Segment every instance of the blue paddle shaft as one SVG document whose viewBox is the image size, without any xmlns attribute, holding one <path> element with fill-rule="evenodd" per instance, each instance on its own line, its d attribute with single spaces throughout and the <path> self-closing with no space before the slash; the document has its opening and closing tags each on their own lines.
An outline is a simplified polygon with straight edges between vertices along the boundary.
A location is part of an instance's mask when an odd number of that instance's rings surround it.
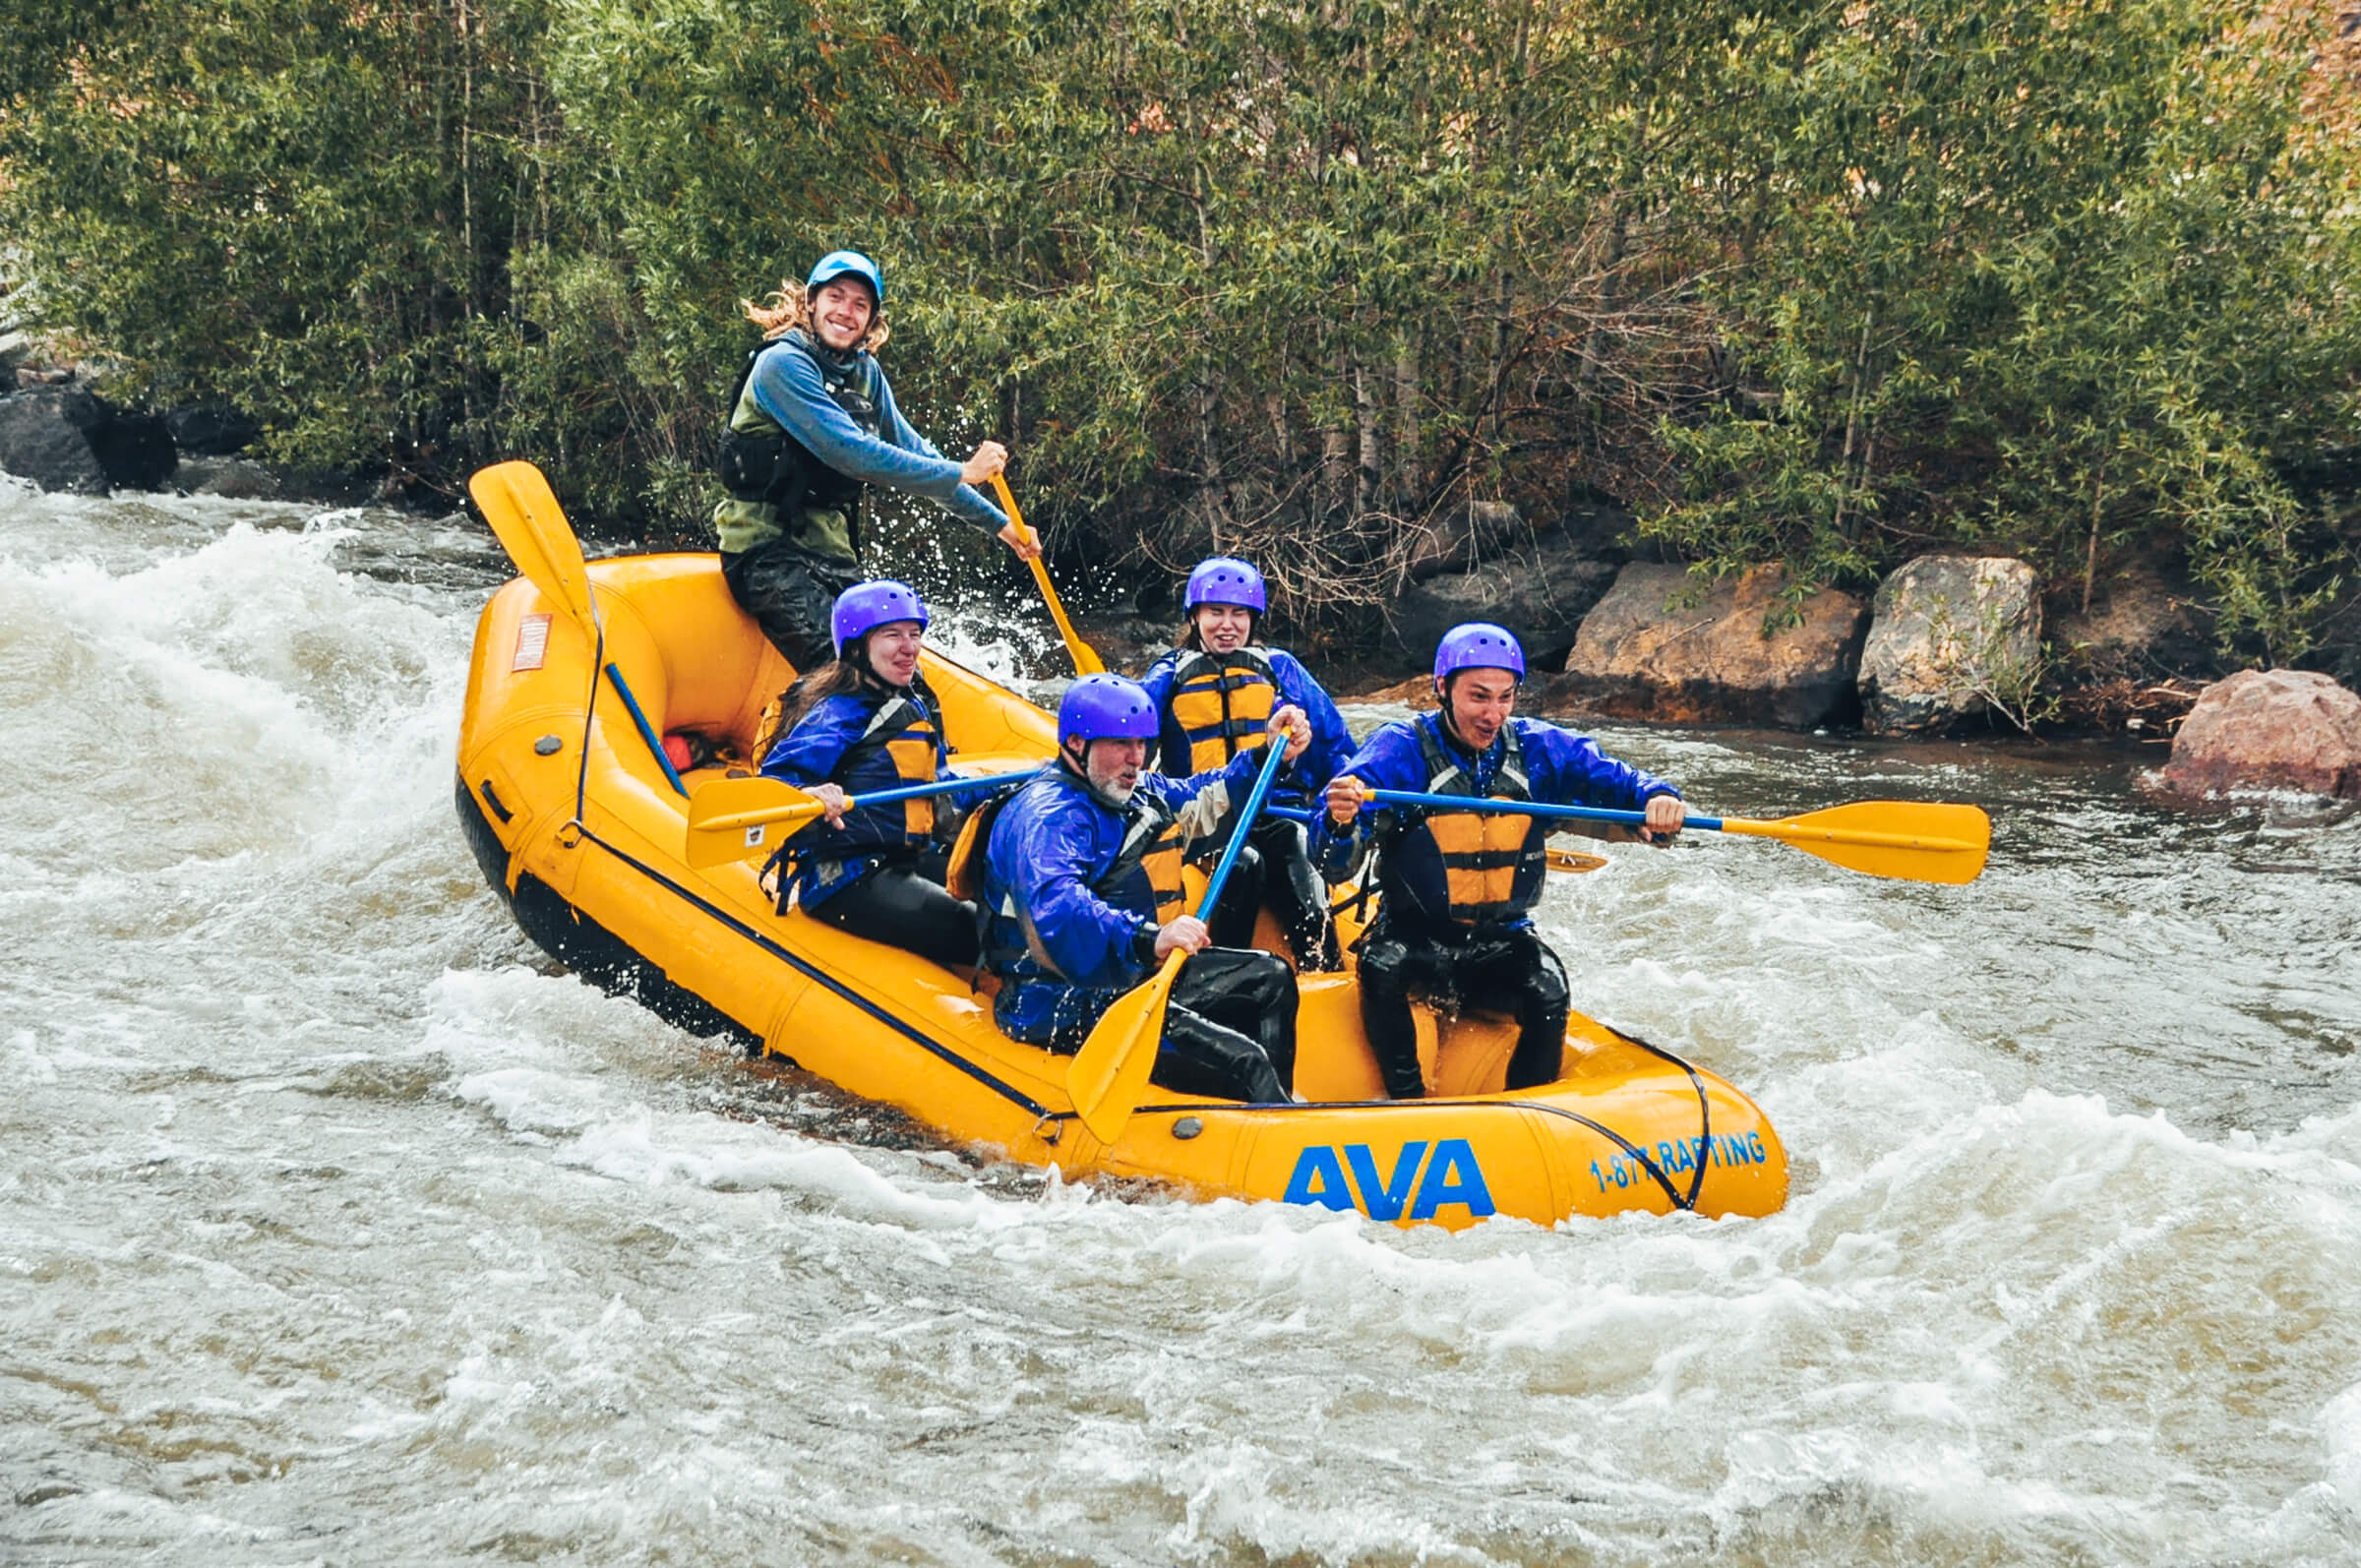
<svg viewBox="0 0 2361 1568">
<path fill-rule="evenodd" d="M 943 779 L 883 790 L 847 798 L 848 809 L 886 804 L 930 796 L 970 792 L 1024 782 L 1038 776 L 1039 769 L 963 779 Z"/>
<path fill-rule="evenodd" d="M 1424 807 L 1442 810 L 1507 813 L 1544 817 L 1572 818 L 1637 826 L 1645 824 L 1645 812 L 1400 791 L 1379 789 L 1364 792 L 1365 798 L 1379 805 Z M 1685 827 L 1716 831 L 1725 830 L 1723 818 L 1688 815 L 1685 820 Z"/>
<path fill-rule="evenodd" d="M 660 740 L 630 690 L 616 663 L 609 661 L 603 667 L 612 682 L 640 735 L 676 792 L 686 798 L 689 792 L 665 752 Z"/>
<path fill-rule="evenodd" d="M 1274 738 L 1228 844 L 1209 881 L 1198 911 L 1199 920 L 1209 919 L 1230 874 L 1244 846 L 1248 827 L 1259 813 L 1285 758 L 1285 743 Z"/>
</svg>

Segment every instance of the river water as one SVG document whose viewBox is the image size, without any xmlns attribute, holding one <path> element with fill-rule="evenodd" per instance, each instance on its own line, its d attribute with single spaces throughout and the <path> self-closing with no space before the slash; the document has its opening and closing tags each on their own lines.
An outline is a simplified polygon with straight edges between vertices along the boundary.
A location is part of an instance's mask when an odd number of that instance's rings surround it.
<svg viewBox="0 0 2361 1568">
<path fill-rule="evenodd" d="M 1796 1158 L 1791 1204 L 1759 1222 L 1654 1218 L 1403 1232 L 1314 1210 L 1105 1192 L 964 1157 L 799 1075 L 764 1072 L 559 973 L 514 930 L 465 850 L 450 806 L 454 740 L 472 621 L 506 567 L 478 527 L 284 505 L 46 498 L 0 487 L 0 1562 L 12 1564 L 2349 1564 L 2361 1550 L 2361 821 L 2277 801 L 2182 815 L 2138 792 L 2139 754 L 1609 729 L 1608 748 L 1680 780 L 1702 808 L 1761 815 L 1884 795 L 1981 802 L 1998 825 L 1991 871 L 1968 889 L 1860 878 L 1779 845 L 1711 836 L 1555 883 L 1544 919 L 1589 1011 L 1683 1052 L 1759 1097 Z"/>
</svg>

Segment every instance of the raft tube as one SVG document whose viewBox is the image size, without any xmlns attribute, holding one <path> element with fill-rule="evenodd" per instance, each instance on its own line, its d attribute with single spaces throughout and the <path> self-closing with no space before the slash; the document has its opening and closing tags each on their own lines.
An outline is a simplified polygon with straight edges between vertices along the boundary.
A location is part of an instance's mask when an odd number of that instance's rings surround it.
<svg viewBox="0 0 2361 1568">
<path fill-rule="evenodd" d="M 1539 1089 L 1503 1091 L 1514 1026 L 1481 1013 L 1419 1021 L 1430 1099 L 1388 1102 L 1363 1031 L 1352 973 L 1302 977 L 1296 1087 L 1313 1104 L 1254 1106 L 1155 1089 L 1113 1145 L 1097 1141 L 1073 1113 L 1063 1056 L 1003 1037 L 976 979 L 774 907 L 759 885 L 759 862 L 692 871 L 685 859 L 687 802 L 619 694 L 628 689 L 653 735 L 692 732 L 749 749 L 761 713 L 793 673 L 732 600 L 712 554 L 617 558 L 589 565 L 603 647 L 523 578 L 495 593 L 477 627 L 458 747 L 457 812 L 484 873 L 533 940 L 581 975 L 697 1032 L 722 1032 L 927 1123 L 947 1138 L 1075 1177 L 1095 1174 L 1167 1182 L 1192 1196 L 1278 1200 L 1458 1229 L 1498 1214 L 1543 1224 L 1628 1211 L 1758 1216 L 1779 1210 L 1788 1189 L 1786 1153 L 1760 1109 L 1721 1078 L 1579 1014 L 1570 1019 L 1561 1079 Z M 1016 694 L 929 649 L 926 675 L 941 699 L 954 769 L 977 775 L 1030 765 L 1054 754 L 1054 721 Z M 709 766 L 682 774 L 688 792 L 720 773 Z"/>
</svg>

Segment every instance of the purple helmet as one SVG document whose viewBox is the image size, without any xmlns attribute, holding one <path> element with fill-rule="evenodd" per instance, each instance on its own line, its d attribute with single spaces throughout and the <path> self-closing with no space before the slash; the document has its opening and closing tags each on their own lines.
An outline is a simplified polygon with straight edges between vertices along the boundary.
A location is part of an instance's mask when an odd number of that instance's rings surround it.
<svg viewBox="0 0 2361 1568">
<path fill-rule="evenodd" d="M 1252 565 L 1235 558 L 1215 557 L 1199 563 L 1188 576 L 1184 600 L 1184 612 L 1191 612 L 1201 604 L 1222 604 L 1241 606 L 1259 613 L 1267 613 L 1267 596 L 1264 578 Z"/>
<path fill-rule="evenodd" d="M 1433 669 L 1434 678 L 1439 690 L 1453 673 L 1474 668 L 1504 668 L 1523 681 L 1527 667 L 1518 639 L 1504 628 L 1488 623 L 1468 623 L 1454 628 L 1443 636 L 1437 647 Z"/>
<path fill-rule="evenodd" d="M 929 623 L 929 613 L 916 591 L 906 584 L 892 579 L 876 579 L 855 584 L 841 593 L 834 602 L 832 613 L 832 640 L 841 658 L 847 646 L 879 626 L 898 621 L 916 621 L 923 630 Z"/>
<path fill-rule="evenodd" d="M 1157 711 L 1146 691 L 1138 683 L 1118 675 L 1101 673 L 1082 677 L 1065 690 L 1057 715 L 1059 745 L 1070 739 L 1088 741 L 1107 738 L 1155 740 L 1160 726 Z"/>
<path fill-rule="evenodd" d="M 875 307 L 881 311 L 883 304 L 883 291 L 881 275 L 876 264 L 863 254 L 848 250 L 838 250 L 827 254 L 817 263 L 808 275 L 807 294 L 815 292 L 824 284 L 839 277 L 850 275 L 861 277 L 871 287 Z"/>
</svg>

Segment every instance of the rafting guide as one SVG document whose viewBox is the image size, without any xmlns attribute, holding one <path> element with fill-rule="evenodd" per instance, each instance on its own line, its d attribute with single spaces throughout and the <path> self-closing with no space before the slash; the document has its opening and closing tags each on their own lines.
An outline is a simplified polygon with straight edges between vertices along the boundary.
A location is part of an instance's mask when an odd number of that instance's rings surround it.
<svg viewBox="0 0 2361 1568">
<path fill-rule="evenodd" d="M 800 286 L 787 280 L 765 305 L 742 302 L 744 313 L 764 332 L 765 344 L 751 355 L 733 396 L 717 471 L 729 495 L 712 513 L 730 594 L 800 674 L 836 656 L 828 627 L 832 600 L 862 577 L 859 560 L 864 494 L 875 485 L 935 499 L 963 519 L 998 535 L 1025 560 L 1039 557 L 1040 544 L 975 489 L 998 476 L 1007 460 L 1004 446 L 983 441 L 963 462 L 950 461 L 904 420 L 875 352 L 887 338 L 882 272 L 858 252 L 839 250 L 822 257 Z"/>
</svg>

